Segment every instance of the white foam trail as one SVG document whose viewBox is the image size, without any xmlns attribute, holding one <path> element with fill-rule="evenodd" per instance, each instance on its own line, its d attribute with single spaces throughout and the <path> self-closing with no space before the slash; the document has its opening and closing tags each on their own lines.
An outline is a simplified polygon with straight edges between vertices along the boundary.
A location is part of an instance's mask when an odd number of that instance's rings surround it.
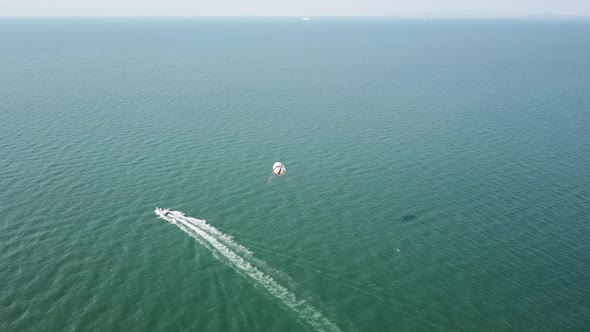
<svg viewBox="0 0 590 332">
<path fill-rule="evenodd" d="M 196 218 L 187 217 L 183 215 L 183 220 L 187 221 L 197 227 L 210 234 L 234 250 L 239 252 L 249 257 L 253 257 L 253 253 L 251 252 L 245 247 L 236 243 L 231 236 L 225 234 L 221 232 L 211 225 L 207 224 L 205 220 L 196 219 Z"/>
<path fill-rule="evenodd" d="M 170 211 L 166 214 L 156 209 L 156 214 L 162 219 L 166 220 L 176 225 L 187 234 L 193 237 L 213 253 L 215 257 L 227 263 L 236 270 L 242 274 L 248 277 L 256 284 L 261 286 L 270 294 L 278 299 L 288 308 L 292 310 L 304 321 L 319 331 L 340 331 L 338 327 L 327 319 L 316 309 L 302 300 L 297 300 L 295 295 L 268 275 L 259 270 L 256 266 L 252 265 L 249 260 L 253 254 L 248 249 L 234 242 L 232 238 L 219 231 L 214 227 L 206 223 L 206 221 L 184 216 L 184 213 L 177 211 Z M 240 256 L 237 252 L 243 253 L 245 257 Z"/>
<path fill-rule="evenodd" d="M 233 239 L 233 237 L 223 233 L 207 223 L 207 221 L 185 216 L 184 213 L 177 211 L 171 211 L 173 214 L 182 216 L 184 220 L 190 222 L 190 223 L 208 233 L 234 251 L 239 253 L 243 257 L 247 258 L 249 262 L 273 276 L 278 277 L 284 281 L 292 282 L 292 280 L 288 275 L 269 266 L 265 262 L 255 258 L 252 252 L 247 248 L 237 243 Z"/>
</svg>

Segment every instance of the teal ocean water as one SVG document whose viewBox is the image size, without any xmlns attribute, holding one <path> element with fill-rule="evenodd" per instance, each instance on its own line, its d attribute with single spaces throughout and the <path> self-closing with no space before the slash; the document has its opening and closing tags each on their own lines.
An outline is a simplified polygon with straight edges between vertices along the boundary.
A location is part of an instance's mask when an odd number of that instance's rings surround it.
<svg viewBox="0 0 590 332">
<path fill-rule="evenodd" d="M 515 21 L 443 21 L 251 19 L 152 20 L 130 19 L 2 19 L 0 27 L 0 331 L 209 331 L 584 330 L 590 327 L 590 21 L 529 20 Z M 185 216 L 166 222 L 153 213 L 157 206 L 183 212 Z M 274 161 L 284 162 L 288 174 L 267 183 Z"/>
</svg>

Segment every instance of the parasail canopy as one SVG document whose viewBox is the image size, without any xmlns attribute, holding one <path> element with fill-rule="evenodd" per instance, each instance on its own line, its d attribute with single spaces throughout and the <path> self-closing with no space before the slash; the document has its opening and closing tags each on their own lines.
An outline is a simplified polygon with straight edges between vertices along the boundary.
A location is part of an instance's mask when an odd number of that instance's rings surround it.
<svg viewBox="0 0 590 332">
<path fill-rule="evenodd" d="M 286 173 L 286 169 L 284 165 L 280 162 L 275 162 L 273 165 L 272 171 L 274 176 L 282 176 Z"/>
</svg>

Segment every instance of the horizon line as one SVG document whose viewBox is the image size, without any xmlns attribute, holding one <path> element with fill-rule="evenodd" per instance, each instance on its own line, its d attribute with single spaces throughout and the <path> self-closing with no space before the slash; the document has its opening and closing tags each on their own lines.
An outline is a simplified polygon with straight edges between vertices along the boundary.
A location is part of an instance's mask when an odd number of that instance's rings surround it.
<svg viewBox="0 0 590 332">
<path fill-rule="evenodd" d="M 290 18 L 342 18 L 368 18 L 391 19 L 509 19 L 513 18 L 522 19 L 532 19 L 542 18 L 565 19 L 570 18 L 577 19 L 590 18 L 590 14 L 504 14 L 482 15 L 397 15 L 393 14 L 377 15 L 95 15 L 6 15 L 0 14 L 0 18 L 147 18 L 151 19 L 168 18 L 190 19 L 213 18 Z"/>
</svg>

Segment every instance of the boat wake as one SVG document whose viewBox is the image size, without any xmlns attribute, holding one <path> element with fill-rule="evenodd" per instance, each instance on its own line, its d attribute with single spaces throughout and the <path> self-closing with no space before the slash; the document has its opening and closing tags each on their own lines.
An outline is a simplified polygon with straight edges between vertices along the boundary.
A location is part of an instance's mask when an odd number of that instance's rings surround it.
<svg viewBox="0 0 590 332">
<path fill-rule="evenodd" d="M 267 273 L 262 272 L 268 267 L 263 262 L 254 258 L 252 253 L 246 248 L 237 243 L 231 238 L 203 220 L 187 217 L 181 211 L 172 211 L 165 209 L 158 208 L 154 211 L 159 217 L 177 226 L 213 253 L 216 258 L 232 267 L 236 271 L 245 276 L 256 285 L 260 286 L 277 299 L 287 308 L 297 314 L 298 318 L 310 325 L 318 331 L 340 331 L 336 325 L 323 316 L 321 312 L 302 300 L 298 300 L 294 294 L 274 279 Z"/>
</svg>

